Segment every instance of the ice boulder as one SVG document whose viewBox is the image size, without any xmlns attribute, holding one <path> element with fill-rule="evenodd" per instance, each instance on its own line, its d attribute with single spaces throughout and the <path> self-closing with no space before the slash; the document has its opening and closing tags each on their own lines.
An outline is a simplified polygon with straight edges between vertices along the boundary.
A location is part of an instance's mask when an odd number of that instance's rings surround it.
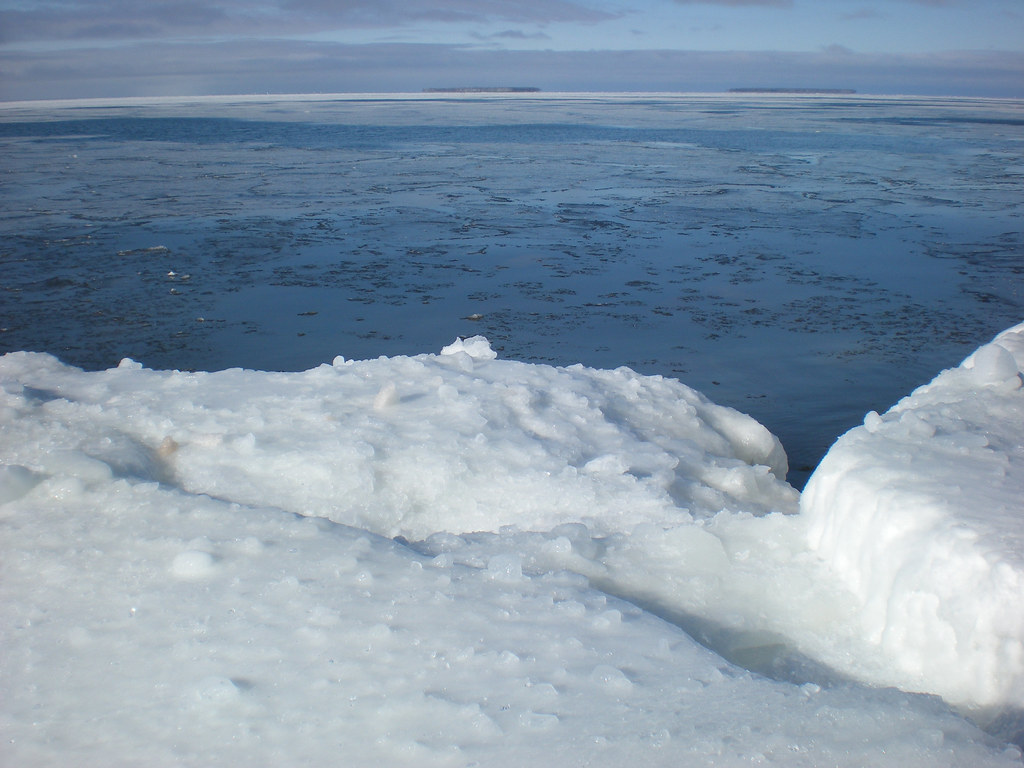
<svg viewBox="0 0 1024 768">
<path fill-rule="evenodd" d="M 1004 332 L 953 369 L 946 370 L 881 415 L 873 412 L 836 442 L 809 481 L 801 499 L 801 512 L 807 518 L 810 544 L 857 595 L 864 636 L 879 647 L 888 669 L 879 678 L 908 690 L 939 694 L 949 702 L 977 711 L 979 717 L 1024 708 L 1024 390 L 1020 373 L 1024 366 L 1024 327 L 1024 323 Z"/>
<path fill-rule="evenodd" d="M 461 352 L 466 354 L 475 359 L 486 360 L 492 360 L 496 358 L 497 354 L 491 347 L 488 340 L 485 337 L 477 335 L 469 338 L 458 338 L 452 343 L 444 347 L 441 351 L 441 355 L 454 355 Z"/>
</svg>

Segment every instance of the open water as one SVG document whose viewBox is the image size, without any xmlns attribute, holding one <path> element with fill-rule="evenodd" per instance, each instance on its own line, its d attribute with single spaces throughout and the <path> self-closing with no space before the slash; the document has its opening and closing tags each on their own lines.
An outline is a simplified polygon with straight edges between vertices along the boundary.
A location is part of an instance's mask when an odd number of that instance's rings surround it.
<svg viewBox="0 0 1024 768">
<path fill-rule="evenodd" d="M 431 96 L 248 97 L 173 101 L 27 103 L 0 106 L 0 351 L 40 350 L 87 369 L 107 368 L 128 356 L 152 368 L 302 370 L 333 359 L 436 352 L 458 335 L 484 334 L 502 357 L 547 363 L 618 367 L 677 378 L 720 402 L 750 413 L 779 435 L 790 456 L 791 480 L 799 486 L 833 440 L 872 409 L 881 411 L 1024 315 L 1024 101 L 810 96 L 579 94 Z"/>
</svg>

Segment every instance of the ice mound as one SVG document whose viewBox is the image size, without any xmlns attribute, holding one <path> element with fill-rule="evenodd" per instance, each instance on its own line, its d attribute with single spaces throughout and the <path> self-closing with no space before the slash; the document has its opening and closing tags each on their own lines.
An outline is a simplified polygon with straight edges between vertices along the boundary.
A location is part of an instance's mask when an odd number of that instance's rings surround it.
<svg viewBox="0 0 1024 768">
<path fill-rule="evenodd" d="M 498 531 L 503 525 L 541 531 L 572 520 L 606 532 L 646 522 L 709 516 L 724 508 L 795 512 L 796 493 L 785 483 L 786 457 L 777 439 L 752 418 L 718 405 L 675 380 L 639 375 L 628 369 L 560 368 L 497 360 L 486 339 L 475 337 L 455 342 L 438 355 L 335 362 L 303 373 L 271 374 L 235 369 L 212 374 L 145 371 L 127 363 L 107 372 L 81 373 L 43 355 L 8 355 L 7 365 L 38 373 L 21 377 L 41 389 L 60 379 L 61 395 L 41 406 L 61 422 L 62 448 L 79 454 L 80 472 L 69 466 L 67 472 L 93 478 L 96 472 L 141 475 L 160 445 L 173 444 L 172 470 L 183 489 L 243 503 L 265 504 L 366 529 L 382 535 L 421 539 L 435 532 Z M 26 440 L 14 456 L 19 463 L 47 464 L 38 440 Z M 137 455 L 127 456 L 128 429 Z"/>
<path fill-rule="evenodd" d="M 873 412 L 836 442 L 808 482 L 800 503 L 811 545 L 856 594 L 862 631 L 892 665 L 884 682 L 901 688 L 936 693 L 961 706 L 985 710 L 1024 709 L 1024 390 L 1020 373 L 1024 368 L 1024 323 L 1006 331 L 968 357 L 958 368 L 946 370 L 882 415 Z"/>
</svg>

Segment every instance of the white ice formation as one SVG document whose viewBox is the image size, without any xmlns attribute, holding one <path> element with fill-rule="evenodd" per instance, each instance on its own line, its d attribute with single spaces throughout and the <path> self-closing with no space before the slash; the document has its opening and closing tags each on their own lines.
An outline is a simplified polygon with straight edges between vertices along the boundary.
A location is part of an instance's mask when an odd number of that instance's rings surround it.
<svg viewBox="0 0 1024 768">
<path fill-rule="evenodd" d="M 1020 373 L 1024 368 L 1024 325 L 1009 329 L 968 357 L 959 368 L 947 370 L 881 415 L 869 412 L 862 424 L 839 439 L 812 476 L 801 498 L 801 513 L 808 519 L 810 543 L 858 598 L 861 631 L 894 666 L 876 681 L 938 694 L 952 702 L 970 707 L 1024 709 L 1024 392 Z"/>
<path fill-rule="evenodd" d="M 0 359 L 0 764 L 321 765 L 470 765 L 897 765 L 1020 765 L 1020 750 L 1004 742 L 1022 705 L 1022 499 L 1024 495 L 1024 325 L 840 439 L 800 496 L 784 482 L 786 459 L 778 440 L 755 421 L 670 379 L 619 369 L 558 368 L 500 360 L 483 337 L 458 340 L 437 355 L 344 361 L 298 373 L 152 371 L 127 359 L 111 371 L 83 372 L 44 354 L 12 353 Z"/>
</svg>

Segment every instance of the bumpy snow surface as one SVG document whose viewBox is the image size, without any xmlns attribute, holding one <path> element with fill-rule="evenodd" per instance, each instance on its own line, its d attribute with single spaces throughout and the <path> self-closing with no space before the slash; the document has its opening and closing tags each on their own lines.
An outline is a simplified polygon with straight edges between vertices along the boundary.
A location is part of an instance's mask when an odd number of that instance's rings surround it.
<svg viewBox="0 0 1024 768">
<path fill-rule="evenodd" d="M 624 765 L 1015 765 L 1020 749 L 1007 744 L 1024 701 L 1021 510 L 1024 493 L 1023 325 L 839 440 L 800 497 L 784 480 L 787 459 L 778 441 L 757 422 L 669 379 L 618 369 L 560 368 L 499 360 L 483 337 L 457 341 L 438 354 L 335 362 L 301 373 L 152 371 L 127 359 L 116 369 L 86 374 L 45 354 L 13 353 L 0 358 L 0 763 L 7 765 Z"/>
</svg>

